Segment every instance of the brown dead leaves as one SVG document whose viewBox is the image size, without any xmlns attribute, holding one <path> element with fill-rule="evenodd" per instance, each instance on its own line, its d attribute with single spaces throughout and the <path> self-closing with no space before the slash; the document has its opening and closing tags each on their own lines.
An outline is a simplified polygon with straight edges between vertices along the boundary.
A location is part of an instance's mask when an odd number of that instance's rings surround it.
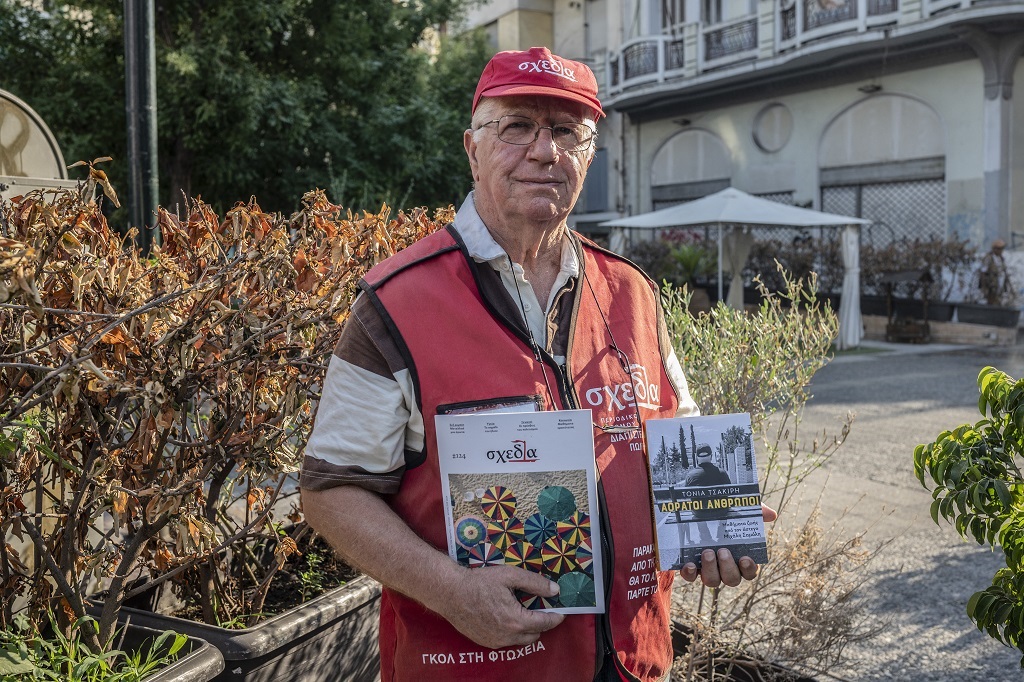
<svg viewBox="0 0 1024 682">
<path fill-rule="evenodd" d="M 267 213 L 253 199 L 235 206 L 222 218 L 200 200 L 190 201 L 181 215 L 159 209 L 157 222 L 163 245 L 144 255 L 110 228 L 96 204 L 78 192 L 32 193 L 0 208 L 0 436 L 29 417 L 44 425 L 19 461 L 45 441 L 50 456 L 35 459 L 66 499 L 54 500 L 54 509 L 80 509 L 91 518 L 61 520 L 83 530 L 102 513 L 112 513 L 119 527 L 145 528 L 149 524 L 165 523 L 145 555 L 153 572 L 178 563 L 185 554 L 214 546 L 219 531 L 208 522 L 203 486 L 212 473 L 226 466 L 258 483 L 284 470 L 294 470 L 313 417 L 312 403 L 360 278 L 373 265 L 454 218 L 451 207 L 431 215 L 421 208 L 392 217 L 388 208 L 356 216 L 331 203 L 319 189 L 303 196 L 302 209 L 290 217 Z M 16 472 L 0 495 L 0 510 L 14 510 L 34 478 Z M 263 488 L 244 502 L 253 511 L 273 503 Z M 90 178 L 112 199 L 116 196 L 102 172 L 90 166 Z"/>
</svg>

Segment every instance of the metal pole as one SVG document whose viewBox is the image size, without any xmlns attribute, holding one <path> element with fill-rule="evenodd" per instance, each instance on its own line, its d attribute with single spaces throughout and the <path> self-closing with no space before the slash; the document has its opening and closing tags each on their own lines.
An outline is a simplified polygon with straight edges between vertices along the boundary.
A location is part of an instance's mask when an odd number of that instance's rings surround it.
<svg viewBox="0 0 1024 682">
<path fill-rule="evenodd" d="M 718 292 L 718 301 L 723 302 L 723 227 L 721 223 L 718 223 L 718 278 L 717 284 Z"/>
<path fill-rule="evenodd" d="M 129 224 L 139 229 L 138 245 L 145 254 L 160 239 L 154 228 L 158 193 L 156 88 L 155 55 L 155 0 L 124 0 L 126 106 L 129 182 Z"/>
</svg>

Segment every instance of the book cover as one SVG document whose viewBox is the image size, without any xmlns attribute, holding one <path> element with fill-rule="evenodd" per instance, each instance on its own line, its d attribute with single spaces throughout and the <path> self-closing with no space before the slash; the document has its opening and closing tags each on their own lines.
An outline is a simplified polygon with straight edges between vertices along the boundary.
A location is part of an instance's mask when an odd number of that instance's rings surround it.
<svg viewBox="0 0 1024 682">
<path fill-rule="evenodd" d="M 653 512 L 661 570 L 676 570 L 691 561 L 700 567 L 700 554 L 705 549 L 729 548 L 737 560 L 742 556 L 749 556 L 760 564 L 767 563 L 767 551 L 757 473 L 756 457 L 749 413 L 648 420 L 645 424 L 646 445 L 653 489 Z"/>
<path fill-rule="evenodd" d="M 556 600 L 525 594 L 517 595 L 526 607 L 564 613 L 604 613 L 604 599 L 597 505 L 593 426 L 589 410 L 436 415 L 435 419 L 449 555 L 464 566 L 479 567 L 506 564 L 537 572 L 558 583 L 561 592 Z"/>
</svg>

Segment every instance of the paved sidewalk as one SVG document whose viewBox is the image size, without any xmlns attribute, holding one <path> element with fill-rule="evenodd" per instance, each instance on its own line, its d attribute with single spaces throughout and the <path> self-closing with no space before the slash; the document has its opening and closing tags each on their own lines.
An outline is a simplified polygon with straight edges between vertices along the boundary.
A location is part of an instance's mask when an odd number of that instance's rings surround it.
<svg viewBox="0 0 1024 682">
<path fill-rule="evenodd" d="M 1024 376 L 1024 347 L 976 347 L 930 344 L 892 344 L 866 341 L 864 352 L 841 354 L 817 374 L 812 386 L 813 397 L 803 414 L 802 438 L 814 438 L 824 430 L 837 433 L 839 421 L 849 410 L 857 414 L 850 435 L 833 459 L 805 483 L 804 498 L 816 499 L 823 486 L 823 525 L 835 522 L 851 533 L 867 529 L 868 547 L 895 537 L 869 566 L 870 581 L 862 596 L 878 625 L 888 624 L 882 636 L 848 648 L 849 661 L 834 672 L 837 680 L 902 680 L 1007 682 L 1024 678 L 1019 666 L 1020 655 L 980 633 L 967 618 L 964 609 L 971 594 L 986 587 L 1002 562 L 998 554 L 964 541 L 948 525 L 936 526 L 929 517 L 930 493 L 922 487 L 913 474 L 913 451 L 916 444 L 930 442 L 942 430 L 978 419 L 976 377 L 982 366 L 993 365 L 1016 377 Z"/>
</svg>

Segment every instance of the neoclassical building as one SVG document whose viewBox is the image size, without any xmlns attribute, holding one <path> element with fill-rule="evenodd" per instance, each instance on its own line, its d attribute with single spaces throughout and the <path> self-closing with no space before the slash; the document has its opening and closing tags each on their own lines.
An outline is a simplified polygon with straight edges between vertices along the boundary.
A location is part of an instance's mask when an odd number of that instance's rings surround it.
<svg viewBox="0 0 1024 682">
<path fill-rule="evenodd" d="M 1012 247 L 1024 248 L 1024 94 L 1014 83 L 1024 79 L 1024 3 L 1019 0 L 492 0 L 471 12 L 469 24 L 486 28 L 496 49 L 517 49 L 544 44 L 560 55 L 589 63 L 597 74 L 608 119 L 601 121 L 598 153 L 574 218 L 579 229 L 600 234 L 602 220 L 643 212 L 700 197 L 729 186 L 772 199 L 874 220 L 861 239 L 876 241 L 922 236 L 967 238 L 980 247 L 1000 236 Z"/>
</svg>

